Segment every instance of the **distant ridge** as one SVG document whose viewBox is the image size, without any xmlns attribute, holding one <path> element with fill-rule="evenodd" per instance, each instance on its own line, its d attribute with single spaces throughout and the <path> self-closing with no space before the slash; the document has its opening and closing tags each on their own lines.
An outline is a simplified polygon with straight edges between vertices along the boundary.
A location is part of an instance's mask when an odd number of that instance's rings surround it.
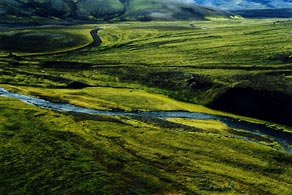
<svg viewBox="0 0 292 195">
<path fill-rule="evenodd" d="M 242 10 L 247 9 L 251 10 L 268 9 L 279 9 L 288 8 L 292 9 L 292 1 L 290 0 L 193 0 L 196 4 L 206 6 L 216 7 L 221 9 L 230 10 Z"/>
<path fill-rule="evenodd" d="M 284 8 L 282 9 L 265 9 L 247 10 L 234 10 L 232 11 L 235 15 L 236 14 L 240 15 L 246 18 L 292 18 L 292 8 Z"/>
</svg>

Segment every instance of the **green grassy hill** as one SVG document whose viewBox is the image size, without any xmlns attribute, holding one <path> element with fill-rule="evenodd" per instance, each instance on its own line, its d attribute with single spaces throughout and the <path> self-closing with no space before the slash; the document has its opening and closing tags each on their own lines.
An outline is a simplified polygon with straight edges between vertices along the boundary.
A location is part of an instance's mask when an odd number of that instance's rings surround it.
<svg viewBox="0 0 292 195">
<path fill-rule="evenodd" d="M 42 23 L 40 24 L 49 23 L 70 23 L 86 21 L 96 22 L 96 21 L 123 20 L 161 20 L 204 19 L 208 16 L 218 16 L 225 17 L 230 15 L 229 13 L 209 8 L 205 8 L 188 3 L 178 3 L 177 1 L 143 0 L 127 0 L 123 1 L 115 0 L 79 0 L 75 1 L 71 0 L 55 0 L 51 1 L 47 0 L 35 0 L 31 1 L 19 0 L 4 0 L 0 2 L 0 23 Z"/>
</svg>

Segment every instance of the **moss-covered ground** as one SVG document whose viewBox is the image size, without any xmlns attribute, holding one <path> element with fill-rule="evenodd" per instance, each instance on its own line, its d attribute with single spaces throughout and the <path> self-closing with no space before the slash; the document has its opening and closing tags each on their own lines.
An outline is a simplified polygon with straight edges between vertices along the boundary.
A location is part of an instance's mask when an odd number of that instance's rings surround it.
<svg viewBox="0 0 292 195">
<path fill-rule="evenodd" d="M 42 98 L 56 102 L 67 102 L 81 106 L 105 110 L 180 110 L 201 112 L 233 117 L 238 119 L 268 124 L 278 130 L 291 131 L 291 127 L 275 123 L 217 111 L 206 107 L 229 88 L 244 87 L 292 95 L 292 56 L 292 22 L 287 20 L 219 20 L 213 21 L 157 22 L 142 23 L 130 22 L 98 25 L 102 29 L 98 33 L 103 42 L 99 47 L 84 47 L 92 41 L 89 32 L 97 25 L 81 25 L 69 27 L 50 27 L 0 31 L 0 39 L 7 41 L 0 51 L 0 87 L 15 92 Z M 216 120 L 173 119 L 163 119 L 131 117 L 115 117 L 59 112 L 39 108 L 10 98 L 0 97 L 1 167 L 1 194 L 250 194 L 278 194 L 289 195 L 292 187 L 292 156 L 275 143 L 263 137 L 254 142 L 245 140 L 224 124 Z M 36 46 L 29 39 L 37 40 L 41 36 L 46 36 L 44 47 Z M 17 45 L 19 41 L 26 44 L 25 48 L 9 46 L 9 43 Z M 68 36 L 71 46 L 67 47 Z M 12 40 L 11 35 L 18 38 Z"/>
</svg>

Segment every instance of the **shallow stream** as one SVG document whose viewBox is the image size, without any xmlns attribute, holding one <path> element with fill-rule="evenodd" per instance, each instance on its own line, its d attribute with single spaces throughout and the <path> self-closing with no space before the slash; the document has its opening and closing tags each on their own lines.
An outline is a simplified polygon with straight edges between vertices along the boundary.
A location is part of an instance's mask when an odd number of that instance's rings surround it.
<svg viewBox="0 0 292 195">
<path fill-rule="evenodd" d="M 179 118 L 202 119 L 211 119 L 218 120 L 226 124 L 230 128 L 238 130 L 243 130 L 248 131 L 254 134 L 263 136 L 271 139 L 278 142 L 288 153 L 292 154 L 292 148 L 291 150 L 292 140 L 292 133 L 282 131 L 273 129 L 262 124 L 257 124 L 249 122 L 216 115 L 209 114 L 196 112 L 178 111 L 157 111 L 137 112 L 115 111 L 109 111 L 86 108 L 66 103 L 56 103 L 45 100 L 15 93 L 10 92 L 3 88 L 0 88 L 0 96 L 3 96 L 17 99 L 29 104 L 37 106 L 41 108 L 49 109 L 58 111 L 71 112 L 102 115 L 113 116 L 137 116 L 157 118 Z"/>
</svg>

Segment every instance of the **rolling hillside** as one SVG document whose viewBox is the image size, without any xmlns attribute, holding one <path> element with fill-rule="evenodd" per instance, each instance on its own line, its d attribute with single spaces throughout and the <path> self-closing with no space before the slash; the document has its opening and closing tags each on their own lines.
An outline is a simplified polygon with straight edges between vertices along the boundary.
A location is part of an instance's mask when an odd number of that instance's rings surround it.
<svg viewBox="0 0 292 195">
<path fill-rule="evenodd" d="M 159 0 L 161 1 L 155 0 L 132 0 L 127 3 L 125 15 L 121 18 L 128 20 L 178 20 L 204 19 L 207 16 L 229 16 L 230 13 L 216 9 L 207 8 L 196 5 L 188 1 L 179 1 L 173 0 L 169 1 Z"/>
<path fill-rule="evenodd" d="M 139 20 L 143 21 L 148 20 L 178 20 L 199 19 L 203 19 L 207 16 L 229 16 L 229 13 L 215 9 L 203 7 L 196 5 L 192 2 L 174 0 L 170 1 L 158 0 L 83 0 L 33 0 L 29 1 L 23 0 L 0 0 L 0 23 L 22 22 L 29 23 L 70 23 L 78 21 L 93 21 L 122 20 Z"/>
</svg>

